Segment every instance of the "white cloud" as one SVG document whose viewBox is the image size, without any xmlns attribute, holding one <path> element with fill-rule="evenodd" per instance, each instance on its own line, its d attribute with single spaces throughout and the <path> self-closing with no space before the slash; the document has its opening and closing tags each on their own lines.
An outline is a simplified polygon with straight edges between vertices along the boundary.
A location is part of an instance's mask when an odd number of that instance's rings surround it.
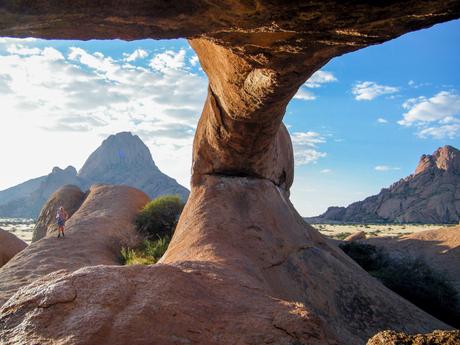
<svg viewBox="0 0 460 345">
<path fill-rule="evenodd" d="M 384 124 L 389 123 L 387 122 L 389 121 L 384 118 L 378 118 L 377 121 L 379 123 Z"/>
<path fill-rule="evenodd" d="M 325 71 L 319 70 L 312 75 L 299 89 L 294 98 L 295 99 L 310 101 L 310 100 L 314 100 L 317 98 L 311 91 L 307 90 L 313 88 L 318 88 L 325 84 L 337 81 L 337 79 L 332 72 Z"/>
<path fill-rule="evenodd" d="M 189 64 L 190 62 L 191 66 L 195 66 L 199 63 L 199 59 L 197 55 L 192 56 L 189 60 Z"/>
<path fill-rule="evenodd" d="M 322 169 L 320 172 L 320 173 L 327 174 L 332 172 L 332 170 L 330 169 Z"/>
<path fill-rule="evenodd" d="M 148 52 L 146 50 L 140 49 L 136 49 L 133 53 L 129 54 L 126 53 L 122 55 L 126 56 L 125 57 L 125 61 L 129 62 L 133 62 L 139 59 L 143 59 L 147 57 L 148 56 Z"/>
<path fill-rule="evenodd" d="M 162 53 L 156 55 L 151 61 L 149 65 L 152 69 L 163 72 L 167 72 L 171 70 L 179 70 L 185 66 L 185 57 L 186 53 L 185 49 L 180 49 L 179 51 L 175 51 L 169 50 Z"/>
<path fill-rule="evenodd" d="M 315 100 L 316 98 L 316 96 L 314 94 L 307 90 L 301 87 L 298 91 L 294 96 L 293 98 L 295 99 L 304 100 Z"/>
<path fill-rule="evenodd" d="M 324 71 L 320 70 L 316 72 L 304 83 L 305 88 L 306 87 L 311 88 L 318 88 L 327 83 L 336 82 L 337 78 L 334 76 L 332 72 Z"/>
<path fill-rule="evenodd" d="M 355 100 L 365 100 L 369 101 L 374 99 L 382 95 L 395 93 L 399 91 L 399 88 L 391 86 L 381 85 L 374 82 L 368 81 L 360 82 L 353 86 L 352 91 L 353 95 L 355 95 Z"/>
<path fill-rule="evenodd" d="M 305 132 L 295 132 L 291 134 L 291 139 L 293 144 L 294 152 L 295 165 L 299 166 L 312 163 L 316 163 L 319 159 L 325 157 L 327 154 L 318 150 L 317 146 L 326 142 L 326 139 L 319 133 L 311 131 Z"/>
<path fill-rule="evenodd" d="M 385 171 L 396 170 L 400 170 L 400 168 L 398 167 L 394 167 L 386 165 L 378 165 L 374 167 L 374 170 L 379 171 Z"/>
<path fill-rule="evenodd" d="M 61 162 L 55 157 L 73 157 L 72 161 L 62 158 L 62 164 L 78 165 L 100 142 L 103 137 L 121 131 L 128 130 L 139 134 L 152 151 L 154 159 L 163 171 L 187 186 L 190 177 L 191 151 L 193 135 L 207 92 L 207 79 L 202 75 L 191 73 L 186 63 L 186 50 L 168 51 L 152 57 L 155 69 L 146 68 L 126 63 L 127 53 L 122 59 L 118 60 L 100 53 L 91 53 L 80 47 L 73 47 L 63 53 L 51 47 L 39 48 L 34 46 L 34 41 L 13 41 L 19 46 L 8 52 L 11 41 L 0 42 L 0 72 L 0 103 L 2 107 L 0 121 L 0 148 L 16 141 L 17 132 L 38 144 L 23 154 L 42 156 L 39 152 L 47 152 L 46 143 L 56 147 L 56 152 L 49 160 L 43 159 L 30 165 L 43 167 L 41 174 Z M 16 154 L 23 155 L 22 150 L 16 149 Z M 3 158 L 8 160 L 7 154 L 2 152 Z M 9 183 L 3 176 L 1 183 Z"/>
<path fill-rule="evenodd" d="M 412 98 L 405 101 L 402 106 L 407 112 L 403 114 L 403 118 L 398 123 L 406 127 L 415 126 L 417 129 L 417 135 L 422 138 L 432 137 L 436 139 L 451 138 L 455 138 L 460 132 L 460 95 L 453 91 L 442 91 L 429 98 L 423 96 L 416 98 Z"/>
</svg>

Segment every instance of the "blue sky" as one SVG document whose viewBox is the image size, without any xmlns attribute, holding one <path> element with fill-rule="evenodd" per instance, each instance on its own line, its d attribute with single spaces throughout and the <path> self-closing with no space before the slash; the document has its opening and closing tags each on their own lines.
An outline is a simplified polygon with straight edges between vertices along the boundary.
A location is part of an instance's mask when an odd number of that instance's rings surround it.
<svg viewBox="0 0 460 345">
<path fill-rule="evenodd" d="M 73 165 L 79 170 L 86 158 L 107 135 L 128 129 L 139 135 L 151 149 L 155 162 L 166 173 L 188 186 L 193 134 L 206 94 L 207 80 L 186 40 L 142 41 L 57 41 L 0 39 L 0 156 L 3 162 L 0 174 L 0 190 L 31 178 L 49 173 L 53 166 Z M 333 59 L 309 80 L 290 103 L 284 120 L 292 136 L 296 157 L 296 172 L 291 197 L 299 212 L 305 216 L 317 215 L 332 205 L 346 205 L 370 195 L 413 172 L 420 156 L 446 144 L 460 147 L 460 45 L 460 21 L 454 21 L 405 35 L 394 40 Z"/>
</svg>

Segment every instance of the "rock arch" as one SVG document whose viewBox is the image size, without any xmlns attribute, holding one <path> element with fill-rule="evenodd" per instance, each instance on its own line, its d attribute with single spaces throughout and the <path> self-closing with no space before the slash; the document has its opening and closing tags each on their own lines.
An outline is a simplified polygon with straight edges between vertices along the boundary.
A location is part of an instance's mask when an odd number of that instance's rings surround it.
<svg viewBox="0 0 460 345">
<path fill-rule="evenodd" d="M 69 2 L 46 0 L 34 2 L 23 0 L 7 0 L 0 3 L 0 36 L 76 39 L 126 39 L 187 37 L 209 78 L 209 91 L 194 141 L 191 195 L 172 242 L 160 265 L 152 267 L 88 267 L 73 273 L 61 273 L 43 277 L 20 291 L 0 309 L 0 339 L 10 339 L 5 343 L 80 343 L 141 344 L 152 342 L 163 344 L 179 343 L 240 344 L 360 344 L 380 330 L 389 328 L 411 332 L 423 332 L 448 326 L 430 316 L 377 283 L 312 228 L 305 224 L 287 199 L 293 178 L 293 157 L 290 139 L 281 121 L 288 103 L 303 82 L 333 57 L 394 38 L 402 34 L 460 16 L 460 1 L 322 1 L 296 2 L 259 0 L 183 1 L 172 3 L 164 0 L 104 1 L 77 0 Z"/>
</svg>

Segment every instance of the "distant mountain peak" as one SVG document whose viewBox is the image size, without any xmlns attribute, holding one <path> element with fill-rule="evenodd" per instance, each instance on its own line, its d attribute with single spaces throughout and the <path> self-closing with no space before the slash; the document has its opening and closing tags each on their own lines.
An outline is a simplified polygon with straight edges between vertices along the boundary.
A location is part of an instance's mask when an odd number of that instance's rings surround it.
<svg viewBox="0 0 460 345">
<path fill-rule="evenodd" d="M 388 188 L 383 188 L 379 194 L 371 196 L 361 201 L 355 202 L 345 207 L 329 207 L 326 212 L 318 217 L 312 217 L 311 221 L 324 222 L 328 221 L 349 222 L 386 222 L 419 223 L 458 223 L 460 216 L 459 198 L 460 194 L 460 151 L 452 146 L 447 145 L 437 149 L 433 154 L 422 155 L 415 173 L 393 184 Z"/>
<path fill-rule="evenodd" d="M 449 170 L 456 171 L 460 172 L 460 151 L 452 146 L 448 145 L 439 148 L 431 155 L 422 155 L 420 159 L 419 163 L 415 171 L 415 176 L 430 169 L 437 169 L 446 171 Z"/>
</svg>

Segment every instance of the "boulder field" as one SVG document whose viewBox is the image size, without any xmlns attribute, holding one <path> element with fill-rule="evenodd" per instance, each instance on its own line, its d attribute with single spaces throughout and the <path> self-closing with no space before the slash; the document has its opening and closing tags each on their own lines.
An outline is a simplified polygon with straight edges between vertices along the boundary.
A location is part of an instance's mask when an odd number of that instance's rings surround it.
<svg viewBox="0 0 460 345">
<path fill-rule="evenodd" d="M 0 268 L 8 262 L 13 257 L 22 250 L 27 247 L 27 243 L 22 240 L 13 234 L 7 231 L 0 228 Z"/>
<path fill-rule="evenodd" d="M 173 3 L 163 0 L 125 2 L 115 1 L 93 2 L 78 0 L 72 2 L 9 0 L 0 3 L 0 36 L 70 39 L 97 39 L 188 38 L 209 80 L 208 94 L 194 139 L 191 193 L 169 248 L 159 265 L 147 267 L 92 266 L 95 260 L 80 263 L 85 267 L 72 272 L 60 271 L 31 278 L 0 308 L 0 339 L 7 344 L 37 343 L 54 344 L 362 344 L 378 332 L 387 329 L 415 333 L 450 328 L 382 286 L 302 220 L 292 206 L 288 197 L 294 170 L 291 141 L 282 120 L 288 103 L 305 81 L 333 57 L 392 39 L 405 33 L 460 17 L 460 2 L 456 0 L 395 2 L 315 1 L 304 2 L 223 0 L 218 2 L 195 0 Z M 23 265 L 43 255 L 52 255 L 42 251 L 32 254 L 29 248 L 5 266 L 11 276 L 0 273 L 0 283 L 13 277 L 12 261 Z M 100 241 L 68 244 L 66 262 L 79 260 L 79 256 L 68 258 L 71 252 L 87 257 L 85 246 L 107 245 L 107 238 L 98 237 Z M 90 199 L 91 194 L 70 220 L 96 228 L 92 216 L 103 203 L 76 217 Z M 30 246 L 34 247 L 57 239 L 45 238 Z M 105 215 L 103 211 L 96 223 L 103 227 Z M 121 198 L 118 203 L 129 209 L 131 203 Z M 111 257 L 105 264 L 114 264 L 114 250 Z"/>
<path fill-rule="evenodd" d="M 122 186 L 94 185 L 90 190 L 84 202 L 66 223 L 66 237 L 58 239 L 54 236 L 45 237 L 33 243 L 17 255 L 0 269 L 0 304 L 2 304 L 20 288 L 47 274 L 60 270 L 71 272 L 87 266 L 119 264 L 120 246 L 136 246 L 140 240 L 133 224 L 133 220 L 138 211 L 149 201 L 148 197 L 142 192 L 133 188 Z M 69 191 L 69 199 L 74 200 L 75 195 L 80 195 L 73 187 L 66 187 L 54 195 L 46 205 L 49 209 L 44 208 L 41 214 L 56 213 L 54 202 L 58 197 L 62 197 L 64 191 Z M 70 204 L 62 200 L 66 204 Z"/>
</svg>

